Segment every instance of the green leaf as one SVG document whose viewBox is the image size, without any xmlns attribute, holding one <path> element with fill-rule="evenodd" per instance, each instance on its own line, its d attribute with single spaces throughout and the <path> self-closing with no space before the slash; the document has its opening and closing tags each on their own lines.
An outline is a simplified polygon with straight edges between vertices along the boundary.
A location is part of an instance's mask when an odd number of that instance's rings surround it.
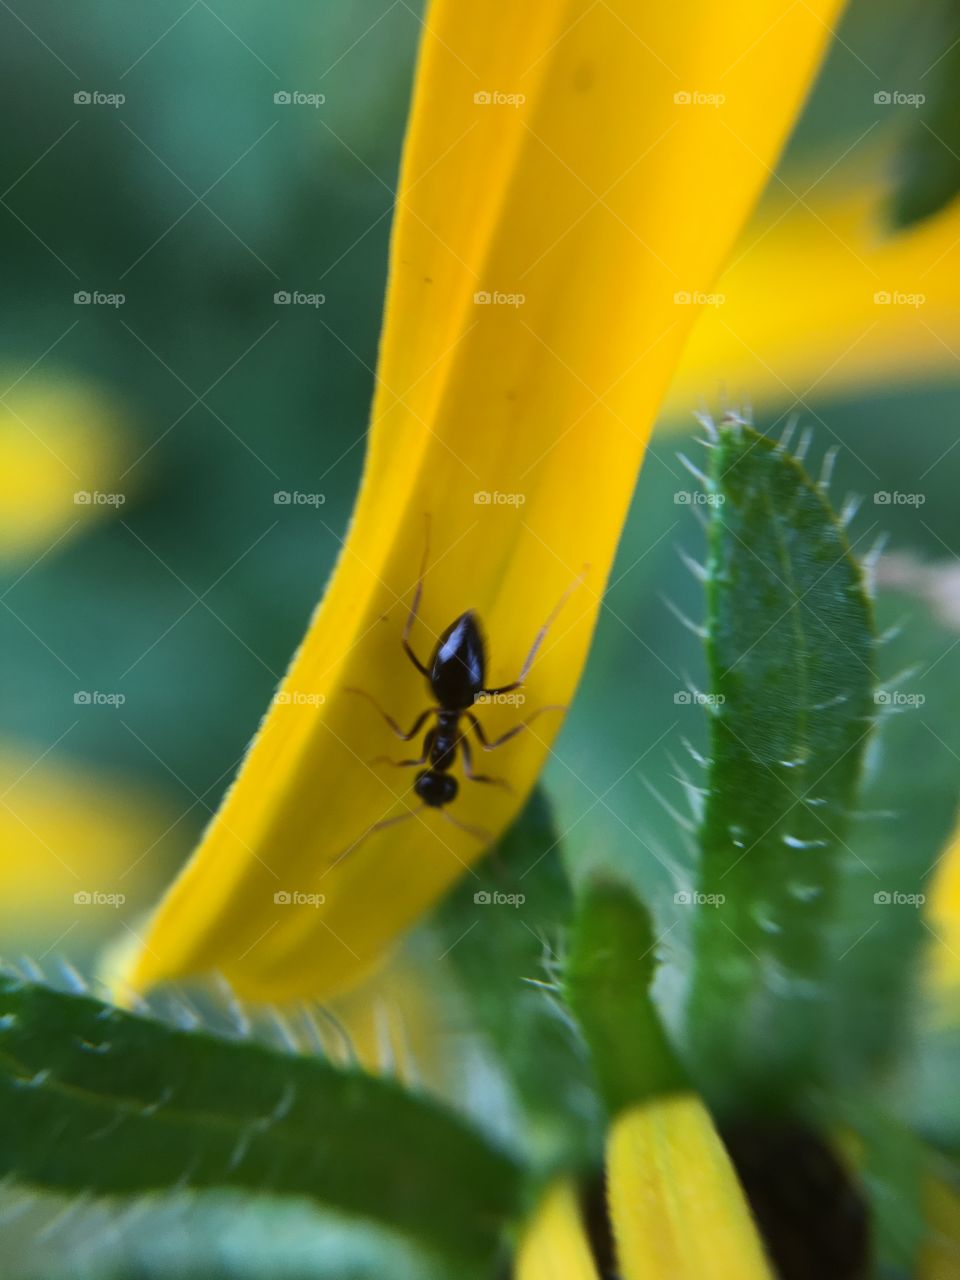
<svg viewBox="0 0 960 1280">
<path fill-rule="evenodd" d="M 565 995 L 578 1020 L 590 1049 L 607 1107 L 613 1113 L 652 1096 L 682 1089 L 686 1083 L 649 994 L 656 963 L 655 942 L 649 914 L 628 889 L 615 883 L 597 882 L 587 887 L 580 900 L 564 982 Z"/>
<path fill-rule="evenodd" d="M 522 1143 L 530 1158 L 544 1173 L 556 1167 L 586 1166 L 602 1151 L 602 1127 L 593 1074 L 582 1042 L 550 991 L 537 984 L 548 982 L 556 960 L 555 949 L 572 915 L 572 893 L 559 854 L 559 843 L 547 801 L 538 789 L 495 853 L 460 883 L 436 913 L 435 922 L 443 951 L 457 976 L 473 1020 L 492 1045 L 513 1086 L 523 1122 Z"/>
<path fill-rule="evenodd" d="M 743 424 L 724 425 L 713 452 L 707 588 L 707 656 L 710 686 L 710 759 L 704 815 L 699 833 L 702 899 L 695 903 L 695 970 L 688 1013 L 693 1056 L 720 1101 L 780 1099 L 819 1073 L 819 1039 L 829 996 L 823 978 L 838 864 L 850 855 L 847 833 L 873 717 L 873 647 L 871 611 L 859 566 L 822 490 L 784 449 Z"/>
<path fill-rule="evenodd" d="M 930 68 L 931 78 L 920 83 L 929 101 L 912 109 L 911 120 L 897 158 L 896 184 L 889 200 L 888 215 L 895 228 L 904 229 L 937 213 L 960 193 L 960 4 L 955 0 L 946 0 L 941 6 L 940 22 L 943 56 Z"/>
<path fill-rule="evenodd" d="M 391 1081 L 333 1067 L 321 1060 L 290 1056 L 252 1043 L 223 1041 L 205 1032 L 182 1032 L 91 999 L 4 977 L 0 977 L 0 1172 L 48 1189 L 112 1193 L 179 1187 L 230 1187 L 302 1195 L 328 1206 L 390 1226 L 467 1265 L 488 1262 L 497 1250 L 500 1232 L 519 1210 L 520 1178 L 518 1166 L 454 1115 L 424 1097 L 413 1096 Z"/>
</svg>

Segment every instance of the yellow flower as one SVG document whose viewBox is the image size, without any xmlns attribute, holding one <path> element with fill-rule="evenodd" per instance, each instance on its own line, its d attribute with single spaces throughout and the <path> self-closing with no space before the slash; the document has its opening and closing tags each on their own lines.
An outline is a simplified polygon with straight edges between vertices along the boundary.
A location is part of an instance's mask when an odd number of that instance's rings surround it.
<svg viewBox="0 0 960 1280">
<path fill-rule="evenodd" d="M 735 398 L 746 390 L 754 403 L 795 402 L 815 395 L 852 393 L 868 382 L 873 385 L 956 379 L 960 371 L 960 211 L 956 203 L 904 232 L 895 233 L 882 227 L 884 186 L 876 171 L 889 160 L 884 154 L 827 174 L 790 174 L 784 186 L 777 183 L 744 232 L 714 292 L 715 305 L 703 309 L 668 397 L 667 410 L 678 423 L 687 421 L 690 405 L 702 398 L 712 401 L 723 386 Z"/>
<path fill-rule="evenodd" d="M 0 407 L 0 565 L 42 556 L 95 518 L 116 513 L 119 478 L 127 448 L 123 438 L 117 406 L 103 392 L 66 380 L 46 379 L 40 383 L 14 383 Z"/>
<path fill-rule="evenodd" d="M 700 1099 L 687 1092 L 653 1098 L 626 1109 L 613 1121 L 607 1144 L 607 1193 L 619 1273 L 626 1280 L 728 1280 L 767 1280 L 771 1276 L 760 1240 L 731 1162 Z M 515 1274 L 518 1280 L 596 1280 L 598 1275 L 572 1185 L 558 1182 L 547 1191 L 521 1242 Z"/>
<path fill-rule="evenodd" d="M 157 877 L 149 882 L 153 855 L 173 820 L 168 810 L 147 789 L 118 784 L 112 776 L 56 762 L 9 742 L 1 742 L 0 759 L 0 923 L 7 946 L 20 945 L 36 955 L 62 945 L 72 951 L 82 938 L 107 937 L 117 923 L 117 910 L 143 909 L 143 894 L 153 892 Z"/>
<path fill-rule="evenodd" d="M 482 712 L 491 736 L 547 704 L 567 704 L 574 693 L 651 425 L 697 310 L 685 300 L 708 290 L 768 175 L 817 68 L 839 0 L 814 0 L 785 9 L 773 0 L 730 5 L 692 0 L 669 6 L 543 0 L 535 7 L 433 0 L 426 19 L 396 207 L 386 312 L 365 475 L 347 541 L 321 607 L 230 793 L 197 852 L 162 904 L 132 978 L 137 985 L 217 968 L 252 997 L 331 996 L 358 981 L 483 850 L 483 843 L 429 810 L 356 843 L 374 824 L 409 808 L 410 773 L 369 761 L 396 746 L 380 715 L 347 688 L 360 687 L 407 727 L 427 701 L 422 681 L 400 652 L 400 636 L 431 517 L 431 539 L 420 621 L 411 639 L 424 659 L 444 626 L 465 609 L 476 609 L 488 629 L 491 682 L 515 679 L 538 628 L 581 575 L 536 660 L 523 709 L 496 706 Z M 464 784 L 452 813 L 495 837 L 512 820 L 534 783 L 560 721 L 551 711 L 504 749 L 490 772 L 508 775 L 513 790 Z"/>
</svg>

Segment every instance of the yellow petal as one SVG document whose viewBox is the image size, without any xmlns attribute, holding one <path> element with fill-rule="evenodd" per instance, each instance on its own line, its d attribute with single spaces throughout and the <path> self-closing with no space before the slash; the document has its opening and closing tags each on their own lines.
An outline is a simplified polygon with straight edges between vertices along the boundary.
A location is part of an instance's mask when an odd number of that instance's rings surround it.
<svg viewBox="0 0 960 1280">
<path fill-rule="evenodd" d="M 927 1232 L 919 1256 L 917 1270 L 918 1280 L 960 1280 L 960 1196 L 955 1189 L 946 1182 L 930 1176 L 925 1187 L 925 1213 Z"/>
<path fill-rule="evenodd" d="M 67 951 L 87 936 L 107 937 L 118 928 L 118 919 L 145 905 L 145 896 L 156 891 L 155 861 L 158 845 L 174 818 L 150 791 L 125 785 L 120 787 L 115 776 L 58 763 L 9 743 L 0 743 L 0 923 L 6 946 L 19 945 L 37 953 L 62 944 Z"/>
<path fill-rule="evenodd" d="M 733 1167 L 702 1102 L 693 1095 L 664 1096 L 625 1111 L 614 1121 L 608 1141 L 607 1170 L 609 1203 L 620 1268 L 625 1280 L 720 1280 L 773 1280 L 757 1232 Z"/>
<path fill-rule="evenodd" d="M 48 380 L 15 387 L 0 406 L 0 564 L 35 557 L 84 527 L 91 519 L 115 514 L 127 499 L 120 478 L 126 449 L 118 406 L 101 391 L 66 380 Z"/>
<path fill-rule="evenodd" d="M 556 1182 L 547 1190 L 525 1231 L 518 1250 L 515 1271 L 516 1280 L 597 1280 L 597 1272 L 584 1227 L 574 1186 L 569 1182 Z"/>
<path fill-rule="evenodd" d="M 830 394 L 861 393 L 865 382 L 877 385 L 957 379 L 960 369 L 960 205 L 953 203 L 936 216 L 898 235 L 881 226 L 884 188 L 877 172 L 887 156 L 842 166 L 820 182 L 817 174 L 788 175 L 789 192 L 777 184 L 742 236 L 715 291 L 716 305 L 706 307 L 698 322 L 665 406 L 677 422 L 687 422 L 690 404 L 702 397 L 712 403 L 724 387 L 735 400 L 745 393 L 753 403 L 774 403 Z"/>
<path fill-rule="evenodd" d="M 464 609 L 477 609 L 488 630 L 492 682 L 515 679 L 536 632 L 586 565 L 583 583 L 567 601 L 532 671 L 523 711 L 570 700 L 577 683 L 651 424 L 695 312 L 673 301 L 678 290 L 707 290 L 768 174 L 819 61 L 838 2 L 818 0 L 784 9 L 776 0 L 731 5 L 691 0 L 669 6 L 542 0 L 534 7 L 435 0 L 428 10 L 397 202 L 386 313 L 365 476 L 348 540 L 319 612 L 233 788 L 193 860 L 164 901 L 133 978 L 139 984 L 219 967 L 248 997 L 329 996 L 356 982 L 482 851 L 484 842 L 446 825 L 435 810 L 373 835 L 346 858 L 342 856 L 374 823 L 409 806 L 410 772 L 367 762 L 398 747 L 373 707 L 344 690 L 359 685 L 407 726 L 427 700 L 422 681 L 400 652 L 400 635 L 431 515 L 429 568 L 415 646 L 426 657 L 439 631 Z M 508 776 L 514 791 L 465 783 L 451 813 L 497 836 L 517 812 L 541 768 L 560 718 L 551 711 L 494 757 L 490 772 Z M 501 733 L 523 713 L 508 705 L 481 711 L 489 733 Z M 323 894 L 321 906 L 273 901 L 276 894 Z M 699 99 L 723 93 L 719 109 Z"/>
<path fill-rule="evenodd" d="M 925 911 L 929 931 L 933 936 L 929 958 L 929 976 L 933 987 L 943 995 L 952 997 L 950 1005 L 955 1007 L 957 994 L 960 990 L 960 828 L 953 835 L 939 861 L 930 883 Z M 949 1006 L 942 1011 L 951 1012 Z"/>
</svg>

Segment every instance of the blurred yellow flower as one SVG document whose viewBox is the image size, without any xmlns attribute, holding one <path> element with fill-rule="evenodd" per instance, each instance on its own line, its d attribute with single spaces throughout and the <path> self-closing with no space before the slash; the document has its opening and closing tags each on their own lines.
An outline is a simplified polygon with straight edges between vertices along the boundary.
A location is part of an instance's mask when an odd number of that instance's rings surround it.
<svg viewBox="0 0 960 1280">
<path fill-rule="evenodd" d="M 889 161 L 885 154 L 821 178 L 816 173 L 789 175 L 787 184 L 777 182 L 743 233 L 694 330 L 669 395 L 665 413 L 686 426 L 691 404 L 702 398 L 712 403 L 723 388 L 735 401 L 746 392 L 754 403 L 790 403 L 828 394 L 862 394 L 864 387 L 960 379 L 960 206 L 955 201 L 938 214 L 899 234 L 881 225 L 885 187 L 877 171 Z"/>
<path fill-rule="evenodd" d="M 332 996 L 377 966 L 388 947 L 482 852 L 482 843 L 429 810 L 356 844 L 373 825 L 408 808 L 410 774 L 371 762 L 395 745 L 380 715 L 346 689 L 359 686 L 406 727 L 425 705 L 425 688 L 400 651 L 400 636 L 431 516 L 432 540 L 415 649 L 425 659 L 439 632 L 464 609 L 476 609 L 488 629 L 492 683 L 515 679 L 535 633 L 580 574 L 584 579 L 557 619 L 531 673 L 525 708 L 485 708 L 484 725 L 493 736 L 545 704 L 566 704 L 575 691 L 651 425 L 697 310 L 681 298 L 707 292 L 763 186 L 814 75 L 840 4 L 819 0 L 788 8 L 769 0 L 727 6 L 712 0 L 684 0 L 670 9 L 618 0 L 586 8 L 573 0 L 545 0 L 534 8 L 434 0 L 427 13 L 396 208 L 386 311 L 366 469 L 353 523 L 328 592 L 234 786 L 193 859 L 161 905 L 131 980 L 140 985 L 217 968 L 252 997 Z M 497 836 L 514 817 L 538 775 L 560 719 L 551 712 L 504 749 L 494 772 L 507 775 L 513 789 L 463 785 L 455 817 Z"/>
<path fill-rule="evenodd" d="M 58 763 L 6 741 L 0 744 L 0 918 L 6 945 L 27 947 L 36 954 L 62 944 L 71 950 L 84 939 L 111 937 L 130 910 L 143 909 L 145 897 L 156 889 L 159 844 L 173 822 L 168 809 L 152 792 L 117 780 L 104 772 Z"/>
<path fill-rule="evenodd" d="M 0 405 L 0 564 L 16 562 L 44 554 L 53 545 L 84 528 L 90 520 L 117 513 L 123 495 L 118 494 L 119 479 L 127 452 L 120 410 L 114 400 L 99 389 L 65 379 L 44 378 L 13 386 Z"/>
</svg>

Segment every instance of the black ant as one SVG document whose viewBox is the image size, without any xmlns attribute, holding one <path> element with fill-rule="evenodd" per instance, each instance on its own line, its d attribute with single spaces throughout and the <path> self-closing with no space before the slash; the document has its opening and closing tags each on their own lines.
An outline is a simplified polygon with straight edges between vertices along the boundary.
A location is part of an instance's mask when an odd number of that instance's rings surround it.
<svg viewBox="0 0 960 1280">
<path fill-rule="evenodd" d="M 396 761 L 382 755 L 369 763 L 388 763 L 398 767 L 420 767 L 412 788 L 424 807 L 439 810 L 446 821 L 485 843 L 492 837 L 483 829 L 458 822 L 445 809 L 457 796 L 460 784 L 450 771 L 460 755 L 465 777 L 469 781 L 512 789 L 506 780 L 474 772 L 472 750 L 466 733 L 471 729 L 484 752 L 494 750 L 522 733 L 544 712 L 567 709 L 558 705 L 542 706 L 526 720 L 490 741 L 471 708 L 481 699 L 493 698 L 513 692 L 523 686 L 546 634 L 579 579 L 569 587 L 535 637 L 517 678 L 505 685 L 490 688 L 486 684 L 486 648 L 477 613 L 470 609 L 461 614 L 440 634 L 428 664 L 421 663 L 409 640 L 419 612 L 429 547 L 425 546 L 420 572 L 402 636 L 403 650 L 426 682 L 437 703 L 423 711 L 406 733 L 367 691 L 352 686 L 344 691 L 367 698 L 401 741 L 412 741 L 432 715 L 437 722 L 426 732 L 420 757 Z M 372 825 L 345 853 L 353 852 L 359 842 L 377 830 L 414 816 L 419 811 L 410 810 Z M 460 723 L 468 720 L 467 729 Z"/>
</svg>

